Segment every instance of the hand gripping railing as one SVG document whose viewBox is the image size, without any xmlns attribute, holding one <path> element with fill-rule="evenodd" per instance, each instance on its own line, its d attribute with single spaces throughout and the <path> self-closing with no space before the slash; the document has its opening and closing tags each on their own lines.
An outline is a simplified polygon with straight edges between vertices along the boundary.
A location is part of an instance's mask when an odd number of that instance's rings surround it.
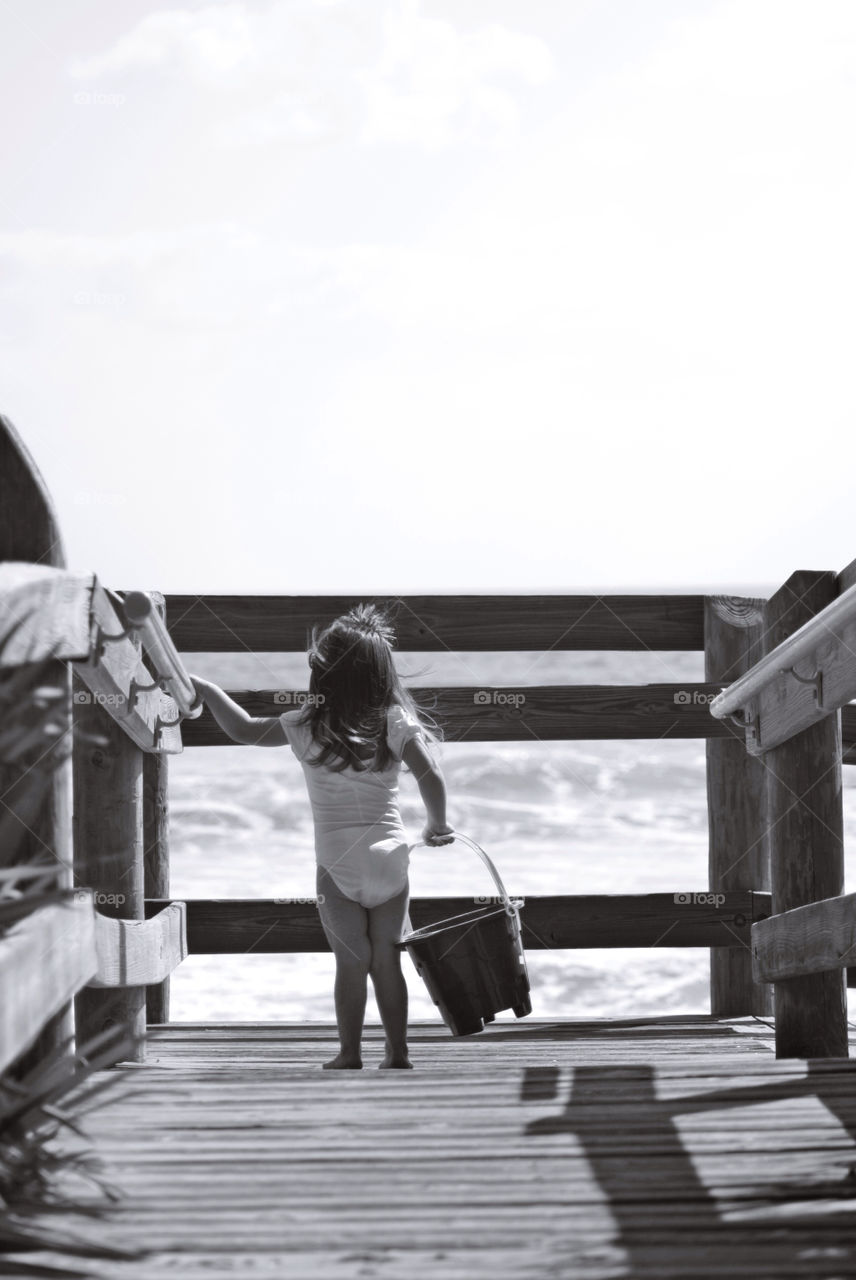
<svg viewBox="0 0 856 1280">
<path fill-rule="evenodd" d="M 142 644 L 155 669 L 156 680 L 174 699 L 178 707 L 181 719 L 199 717 L 203 708 L 203 704 L 160 615 L 149 595 L 139 591 L 131 591 L 124 596 L 122 607 L 127 625 L 139 634 Z"/>
</svg>

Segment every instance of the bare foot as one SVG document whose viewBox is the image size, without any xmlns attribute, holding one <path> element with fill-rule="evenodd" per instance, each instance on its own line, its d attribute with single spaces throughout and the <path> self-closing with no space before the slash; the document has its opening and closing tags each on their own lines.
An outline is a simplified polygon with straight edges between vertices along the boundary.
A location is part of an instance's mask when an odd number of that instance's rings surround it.
<svg viewBox="0 0 856 1280">
<path fill-rule="evenodd" d="M 379 1065 L 379 1069 L 413 1069 L 413 1065 L 406 1054 L 403 1056 L 395 1056 L 387 1054 Z"/>
<path fill-rule="evenodd" d="M 361 1069 L 363 1065 L 360 1056 L 348 1055 L 341 1052 L 331 1060 L 322 1064 L 322 1069 Z"/>
</svg>

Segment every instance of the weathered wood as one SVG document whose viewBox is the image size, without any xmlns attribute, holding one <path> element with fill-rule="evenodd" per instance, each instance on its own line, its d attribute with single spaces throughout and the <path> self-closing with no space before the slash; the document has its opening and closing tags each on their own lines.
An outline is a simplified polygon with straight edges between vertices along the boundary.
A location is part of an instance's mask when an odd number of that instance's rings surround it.
<svg viewBox="0 0 856 1280">
<path fill-rule="evenodd" d="M 146 753 L 143 763 L 143 835 L 144 857 L 144 894 L 146 899 L 169 897 L 169 820 L 168 797 L 168 753 Z M 147 1023 L 167 1023 L 169 1019 L 169 977 L 148 988 L 146 995 L 146 1011 Z M 151 592 L 153 600 L 161 616 L 165 617 L 165 601 L 161 592 Z"/>
<path fill-rule="evenodd" d="M 77 739 L 74 754 L 74 857 L 76 882 L 94 889 L 96 908 L 103 914 L 129 920 L 144 919 L 142 811 L 142 752 L 122 728 L 96 701 L 74 701 L 75 732 L 102 735 L 103 746 Z M 135 1060 L 144 1061 L 145 1007 L 145 987 L 105 991 L 89 988 L 78 994 L 75 1004 L 78 1037 L 88 1038 L 116 1024 L 123 1024 L 138 1041 Z"/>
<path fill-rule="evenodd" d="M 90 613 L 95 576 L 90 572 L 73 571 L 44 564 L 10 561 L 0 563 L 0 599 L 2 603 L 2 622 L 3 644 L 0 650 L 0 668 L 5 669 L 43 661 L 51 657 L 58 660 L 88 659 L 91 642 Z"/>
<path fill-rule="evenodd" d="M 47 1022 L 68 1006 L 71 999 L 89 980 L 96 971 L 95 929 L 92 894 L 88 891 L 73 891 L 63 903 L 38 908 L 7 930 L 0 939 L 0 1071 L 4 1071 L 39 1039 Z"/>
<path fill-rule="evenodd" d="M 768 773 L 768 800 L 773 916 L 843 893 L 843 828 L 840 715 L 835 712 L 765 753 L 763 761 Z M 775 988 L 776 1056 L 822 1058 L 847 1055 L 846 991 L 843 970 L 781 980 Z M 765 611 L 765 648 L 768 653 L 836 596 L 835 574 L 826 572 L 796 571 L 768 602 Z"/>
<path fill-rule="evenodd" d="M 752 713 L 752 728 L 747 737 L 747 747 L 752 754 L 759 754 L 789 739 L 801 730 L 821 720 L 856 696 L 856 589 L 854 585 L 844 595 L 832 598 L 826 607 L 801 625 L 748 671 L 734 681 L 710 706 L 714 717 L 748 707 Z M 833 579 L 829 592 L 836 588 Z"/>
<path fill-rule="evenodd" d="M 856 1269 L 856 1239 L 847 1174 L 856 1128 L 853 1063 L 775 1061 L 771 1028 L 752 1019 L 727 1022 L 688 1017 L 662 1019 L 535 1020 L 495 1023 L 478 1036 L 455 1042 L 438 1022 L 410 1025 L 415 1072 L 378 1072 L 385 1035 L 374 1022 L 365 1028 L 364 1070 L 333 1075 L 319 1068 L 336 1050 L 336 1028 L 328 1024 L 237 1026 L 178 1024 L 151 1031 L 152 1061 L 144 1071 L 112 1072 L 104 1102 L 86 1116 L 86 1129 L 126 1195 L 116 1215 L 75 1225 L 88 1240 L 152 1248 L 152 1256 L 134 1265 L 87 1259 L 87 1268 L 106 1280 L 250 1277 L 346 1280 L 360 1271 L 438 1280 L 469 1280 L 474 1274 L 521 1280 L 547 1275 L 606 1280 L 622 1275 L 658 1280 L 703 1280 L 741 1275 L 746 1280 L 837 1279 Z"/>
<path fill-rule="evenodd" d="M 753 968 L 759 982 L 776 982 L 788 978 L 842 969 L 856 958 L 856 893 L 816 902 L 790 910 L 753 925 L 751 939 Z"/>
<path fill-rule="evenodd" d="M 843 753 L 842 762 L 846 764 L 856 763 L 856 706 L 845 706 L 840 710 Z"/>
<path fill-rule="evenodd" d="M 399 650 L 431 651 L 620 650 L 701 650 L 703 646 L 703 596 L 699 595 L 504 595 L 463 595 L 387 597 L 365 596 L 258 596 L 166 594 L 170 634 L 178 650 L 186 652 L 304 652 L 313 624 L 325 625 L 361 601 L 391 607 Z"/>
<path fill-rule="evenodd" d="M 146 652 L 150 665 L 162 682 L 167 685 L 182 714 L 194 717 L 200 713 L 201 703 L 191 678 L 184 665 L 162 620 L 163 608 L 163 597 L 159 592 L 157 602 L 150 594 L 139 591 L 131 591 L 124 596 L 122 611 L 128 624 L 133 626 Z"/>
<path fill-rule="evenodd" d="M 847 564 L 838 574 L 836 578 L 836 591 L 839 596 L 856 584 L 856 558 Z"/>
<path fill-rule="evenodd" d="M 179 728 L 164 728 L 158 739 L 155 730 L 159 718 L 167 724 L 178 718 L 178 708 L 173 698 L 159 687 L 147 688 L 154 679 L 142 661 L 140 642 L 133 635 L 102 644 L 100 652 L 94 648 L 88 661 L 75 663 L 75 674 L 82 683 L 75 696 L 77 702 L 96 701 L 106 713 L 117 722 L 137 746 L 146 751 L 157 749 L 170 753 L 178 753 L 183 749 Z M 96 580 L 92 596 L 92 624 L 108 636 L 120 636 L 126 626 L 105 591 Z"/>
<path fill-rule="evenodd" d="M 549 686 L 410 688 L 411 694 L 439 723 L 448 741 L 584 740 L 638 738 L 732 738 L 733 729 L 709 715 L 709 701 L 722 685 L 685 682 L 681 684 L 652 684 L 637 686 L 607 686 L 567 685 Z M 253 691 L 229 690 L 229 695 L 252 716 L 274 716 L 300 705 L 305 693 L 288 690 Z M 231 741 L 207 710 L 196 720 L 182 723 L 184 745 L 188 746 L 228 745 Z"/>
<path fill-rule="evenodd" d="M 0 561 L 28 562 L 63 571 L 67 563 L 55 506 L 40 471 L 11 421 L 0 413 Z M 62 869 L 57 887 L 71 888 L 71 758 L 53 769 L 45 759 L 51 775 L 46 781 L 38 815 L 27 822 L 27 830 L 17 848 L 17 861 L 38 861 L 47 849 Z M 64 1044 L 70 1045 L 73 1037 L 73 1013 L 70 1001 L 44 1024 L 43 1031 L 15 1070 L 25 1073 Z M 66 727 L 71 725 L 70 676 L 59 657 L 44 668 L 44 681 L 67 690 L 68 701 L 62 714 Z M 9 796 L 22 780 L 19 764 L 0 762 L 0 795 Z M 62 751 L 65 745 L 58 741 L 52 751 Z"/>
<path fill-rule="evenodd" d="M 95 937 L 98 965 L 90 987 L 137 987 L 161 983 L 187 956 L 184 902 L 174 902 L 155 915 L 145 920 L 131 920 L 105 916 L 98 911 L 95 920 Z"/>
<path fill-rule="evenodd" d="M 766 768 L 746 752 L 742 735 L 735 729 L 733 738 L 711 738 L 705 743 L 709 837 L 709 886 L 713 892 L 746 889 L 770 892 L 770 870 L 766 807 Z M 763 600 L 731 597 L 707 597 L 705 603 L 705 680 L 726 685 L 744 673 L 761 656 L 763 644 Z M 748 1014 L 767 1016 L 772 1013 L 772 987 L 753 982 L 752 957 L 749 948 L 712 949 L 711 954 L 710 993 L 713 1016 L 730 1017 Z"/>
<path fill-rule="evenodd" d="M 527 896 L 521 914 L 523 940 L 526 950 L 585 948 L 676 946 L 748 948 L 753 914 L 770 913 L 769 895 L 742 890 L 712 896 L 704 891 L 674 894 Z M 190 954 L 217 954 L 319 952 L 330 950 L 313 900 L 222 899 L 187 899 L 187 946 Z M 493 899 L 453 897 L 411 899 L 410 916 L 414 929 L 462 914 Z M 149 917 L 169 904 L 158 900 L 144 904 Z"/>
</svg>

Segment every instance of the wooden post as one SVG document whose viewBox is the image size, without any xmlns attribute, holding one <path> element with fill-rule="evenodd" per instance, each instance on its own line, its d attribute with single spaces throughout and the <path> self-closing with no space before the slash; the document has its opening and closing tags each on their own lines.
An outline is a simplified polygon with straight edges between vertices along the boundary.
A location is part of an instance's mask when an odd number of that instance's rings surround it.
<svg viewBox="0 0 856 1280">
<path fill-rule="evenodd" d="M 74 752 L 74 806 L 73 819 L 75 874 L 76 884 L 94 889 L 96 910 L 104 915 L 128 919 L 144 919 L 143 872 L 143 753 L 75 675 L 73 696 L 75 728 L 101 735 L 107 742 L 99 746 L 77 739 Z M 145 1061 L 146 989 L 141 986 L 111 989 L 85 988 L 75 999 L 78 1043 L 113 1025 L 124 1025 L 130 1033 L 141 1038 L 131 1060 Z"/>
<path fill-rule="evenodd" d="M 164 899 L 169 897 L 168 789 L 168 754 L 145 752 L 143 762 L 143 835 L 144 857 L 144 896 L 148 899 Z M 169 977 L 162 982 L 146 988 L 146 1023 L 164 1023 L 169 1021 Z M 165 602 L 162 593 L 151 592 L 160 616 L 165 618 Z"/>
<path fill-rule="evenodd" d="M 55 508 L 41 474 L 11 421 L 0 414 L 0 560 L 18 560 L 58 568 L 66 568 L 66 559 Z M 72 888 L 71 794 L 72 780 L 70 757 L 52 771 L 40 810 L 19 846 L 21 859 L 42 857 L 48 849 L 63 869 L 56 883 L 63 888 Z M 73 1036 L 72 1006 L 71 1001 L 47 1022 L 38 1038 L 16 1066 L 16 1073 L 25 1074 L 40 1061 L 65 1043 L 70 1047 Z M 66 724 L 71 731 L 71 677 L 68 664 L 58 661 L 46 666 L 44 680 L 67 690 Z M 17 765 L 0 763 L 0 794 L 11 798 L 22 771 Z"/>
<path fill-rule="evenodd" d="M 706 741 L 707 791 L 709 835 L 709 885 L 711 892 L 745 889 L 770 892 L 770 863 L 767 824 L 767 772 L 762 762 L 747 753 L 742 732 L 735 727 L 733 738 L 711 738 Z M 727 685 L 742 675 L 762 657 L 764 600 L 714 596 L 705 598 L 705 681 Z M 753 984 L 750 947 L 742 948 L 711 948 L 710 989 L 711 1012 L 714 1017 L 769 1016 L 773 1008 L 771 984 Z"/>
<path fill-rule="evenodd" d="M 836 711 L 761 756 L 767 771 L 773 915 L 843 893 L 843 828 L 840 711 Z M 841 969 L 776 982 L 774 1004 L 777 1057 L 848 1057 L 845 972 Z M 765 610 L 765 653 L 771 650 L 837 597 L 836 577 L 832 572 L 796 571 L 770 599 Z M 763 748 L 764 720 L 760 724 L 760 740 Z"/>
</svg>

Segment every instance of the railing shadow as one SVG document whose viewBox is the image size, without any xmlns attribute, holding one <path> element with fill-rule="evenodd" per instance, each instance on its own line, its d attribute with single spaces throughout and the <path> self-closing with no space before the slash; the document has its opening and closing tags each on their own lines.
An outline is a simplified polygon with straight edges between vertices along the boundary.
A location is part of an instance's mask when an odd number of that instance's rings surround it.
<svg viewBox="0 0 856 1280">
<path fill-rule="evenodd" d="M 830 1280 L 856 1273 L 856 1233 L 851 1226 L 856 1187 L 856 1149 L 829 1148 L 830 1177 L 811 1181 L 788 1175 L 782 1152 L 757 1153 L 757 1165 L 770 1171 L 748 1194 L 745 1185 L 732 1196 L 716 1197 L 706 1186 L 674 1121 L 697 1112 L 726 1112 L 737 1107 L 807 1097 L 818 1098 L 856 1143 L 856 1063 L 843 1060 L 807 1061 L 807 1076 L 720 1089 L 666 1101 L 657 1094 L 657 1068 L 647 1064 L 590 1064 L 573 1067 L 570 1090 L 563 1112 L 534 1120 L 525 1127 L 527 1137 L 567 1133 L 577 1140 L 618 1227 L 611 1244 L 625 1252 L 627 1263 L 612 1272 L 614 1276 L 674 1274 L 682 1256 L 695 1276 L 700 1260 L 709 1275 L 731 1274 L 737 1261 L 745 1269 L 750 1257 L 759 1259 L 757 1276 L 799 1274 Z M 520 1101 L 545 1103 L 559 1096 L 561 1067 L 539 1066 L 524 1070 Z M 736 1223 L 723 1217 L 724 1206 L 731 1213 L 745 1208 L 748 1220 Z M 734 1154 L 752 1150 L 735 1139 Z M 799 1207 L 809 1201 L 817 1202 L 816 1212 Z M 822 1210 L 820 1202 L 835 1202 Z"/>
</svg>

